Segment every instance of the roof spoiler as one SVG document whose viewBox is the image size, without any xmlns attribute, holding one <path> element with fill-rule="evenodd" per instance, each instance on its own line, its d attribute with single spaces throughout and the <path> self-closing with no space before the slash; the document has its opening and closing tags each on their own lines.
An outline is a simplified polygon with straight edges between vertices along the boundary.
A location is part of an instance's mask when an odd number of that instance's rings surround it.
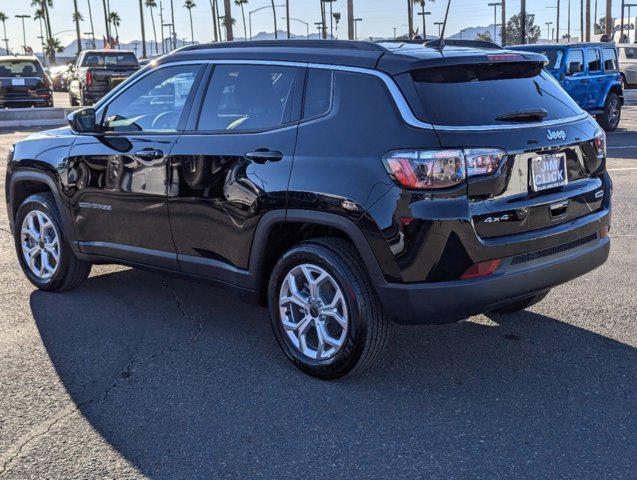
<svg viewBox="0 0 637 480">
<path fill-rule="evenodd" d="M 467 47 L 489 49 L 493 49 L 502 50 L 502 47 L 492 42 L 476 40 L 445 39 L 444 40 L 444 45 L 452 46 Z M 429 41 L 424 43 L 424 46 L 430 48 L 437 49 L 441 49 L 441 39 Z"/>
</svg>

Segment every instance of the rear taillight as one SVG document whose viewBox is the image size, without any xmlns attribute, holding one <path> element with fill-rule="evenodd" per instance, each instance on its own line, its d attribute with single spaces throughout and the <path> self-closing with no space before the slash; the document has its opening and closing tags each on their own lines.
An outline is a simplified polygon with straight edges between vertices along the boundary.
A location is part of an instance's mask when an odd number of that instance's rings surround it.
<svg viewBox="0 0 637 480">
<path fill-rule="evenodd" d="M 92 84 L 92 75 L 90 71 L 87 71 L 85 75 L 85 83 L 87 86 L 91 86 Z"/>
<path fill-rule="evenodd" d="M 487 59 L 491 61 L 515 61 L 524 60 L 524 56 L 523 56 L 519 54 L 490 54 L 492 55 L 487 55 Z"/>
<path fill-rule="evenodd" d="M 46 88 L 50 88 L 52 87 L 52 83 L 48 75 L 44 75 L 43 79 L 43 83 Z"/>
<path fill-rule="evenodd" d="M 597 158 L 601 160 L 605 158 L 607 153 L 606 148 L 607 148 L 606 139 L 606 134 L 601 128 L 596 135 L 593 141 L 596 149 Z"/>
<path fill-rule="evenodd" d="M 484 175 L 489 175 L 497 171 L 505 155 L 504 151 L 496 149 L 466 149 L 462 150 L 407 150 L 390 152 L 383 159 L 384 164 L 391 177 L 400 185 L 409 189 L 430 190 L 452 187 L 461 183 L 468 177 Z"/>
</svg>

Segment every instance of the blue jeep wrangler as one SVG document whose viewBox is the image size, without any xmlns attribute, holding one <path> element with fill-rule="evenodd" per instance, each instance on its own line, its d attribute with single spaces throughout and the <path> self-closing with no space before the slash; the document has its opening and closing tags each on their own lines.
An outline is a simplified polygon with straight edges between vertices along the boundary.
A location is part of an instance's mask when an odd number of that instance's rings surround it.
<svg viewBox="0 0 637 480">
<path fill-rule="evenodd" d="M 583 109 L 594 115 L 602 128 L 607 131 L 614 131 L 619 125 L 624 99 L 616 47 L 614 43 L 578 43 L 566 45 L 524 45 L 508 47 L 507 48 L 545 54 L 550 61 L 546 68 L 578 104 Z"/>
</svg>

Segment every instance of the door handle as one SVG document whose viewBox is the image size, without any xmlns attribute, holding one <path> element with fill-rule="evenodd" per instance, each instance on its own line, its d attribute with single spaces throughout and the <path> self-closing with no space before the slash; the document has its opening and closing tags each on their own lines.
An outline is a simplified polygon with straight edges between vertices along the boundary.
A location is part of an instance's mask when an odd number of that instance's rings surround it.
<svg viewBox="0 0 637 480">
<path fill-rule="evenodd" d="M 135 156 L 143 160 L 157 160 L 163 158 L 164 154 L 163 150 L 153 149 L 144 149 L 137 152 L 136 151 Z"/>
<path fill-rule="evenodd" d="M 263 163 L 280 161 L 283 157 L 283 154 L 280 152 L 267 149 L 258 149 L 258 150 L 246 153 L 244 156 L 245 159 L 250 160 L 256 163 Z"/>
<path fill-rule="evenodd" d="M 588 82 L 588 80 L 580 80 L 580 83 L 583 84 L 587 84 Z"/>
</svg>

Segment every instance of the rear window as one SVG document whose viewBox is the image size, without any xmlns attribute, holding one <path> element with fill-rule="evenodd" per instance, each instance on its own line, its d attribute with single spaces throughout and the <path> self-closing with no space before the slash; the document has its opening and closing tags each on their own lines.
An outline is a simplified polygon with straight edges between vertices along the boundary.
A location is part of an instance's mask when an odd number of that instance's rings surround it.
<svg viewBox="0 0 637 480">
<path fill-rule="evenodd" d="M 17 77 L 42 76 L 43 72 L 42 68 L 38 62 L 29 60 L 2 60 L 0 63 L 0 77 Z"/>
<path fill-rule="evenodd" d="M 418 105 L 411 105 L 420 120 L 435 124 L 446 125 L 469 126 L 504 124 L 509 123 L 497 120 L 498 117 L 510 116 L 518 112 L 547 111 L 542 120 L 554 120 L 570 117 L 581 113 L 581 109 L 548 73 L 543 70 L 542 64 L 529 62 L 511 62 L 445 66 L 421 69 L 411 72 L 416 98 L 411 100 Z M 404 78 L 398 81 L 404 82 Z"/>
<path fill-rule="evenodd" d="M 87 53 L 82 62 L 82 66 L 89 67 L 104 67 L 106 68 L 114 66 L 129 67 L 138 67 L 138 63 L 137 59 L 133 53 L 118 53 L 115 52 L 111 53 Z"/>
</svg>

